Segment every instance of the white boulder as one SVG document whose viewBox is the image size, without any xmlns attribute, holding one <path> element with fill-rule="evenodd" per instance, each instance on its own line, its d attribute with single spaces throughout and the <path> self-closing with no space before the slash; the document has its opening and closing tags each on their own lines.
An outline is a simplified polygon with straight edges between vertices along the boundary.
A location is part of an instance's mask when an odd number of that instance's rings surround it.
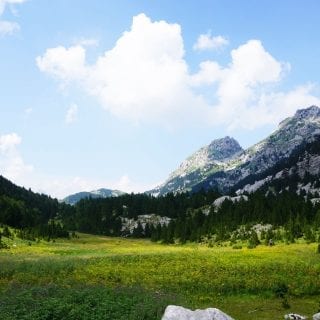
<svg viewBox="0 0 320 320">
<path fill-rule="evenodd" d="M 210 308 L 203 310 L 198 309 L 194 311 L 184 308 L 180 306 L 169 305 L 166 309 L 164 314 L 162 318 L 162 320 L 235 320 L 229 316 L 218 309 L 214 308 Z"/>
<path fill-rule="evenodd" d="M 320 312 L 313 315 L 313 320 L 320 320 Z"/>
<path fill-rule="evenodd" d="M 307 319 L 306 317 L 298 314 L 291 313 L 286 315 L 285 315 L 284 319 L 289 320 L 303 320 Z"/>
</svg>

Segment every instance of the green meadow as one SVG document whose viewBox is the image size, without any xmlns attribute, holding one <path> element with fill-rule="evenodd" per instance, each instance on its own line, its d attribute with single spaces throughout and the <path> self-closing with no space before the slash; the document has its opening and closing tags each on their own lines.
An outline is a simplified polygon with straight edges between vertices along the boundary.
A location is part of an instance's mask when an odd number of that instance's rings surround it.
<svg viewBox="0 0 320 320">
<path fill-rule="evenodd" d="M 261 245 L 253 249 L 234 249 L 227 244 L 210 247 L 201 244 L 167 245 L 153 243 L 147 240 L 140 240 L 116 238 L 80 234 L 78 239 L 33 242 L 5 239 L 11 248 L 0 250 L 0 319 L 130 319 L 152 320 L 160 319 L 167 304 L 177 304 L 192 308 L 217 307 L 239 320 L 263 319 L 267 320 L 282 319 L 285 313 L 294 312 L 310 316 L 318 311 L 320 302 L 320 255 L 315 244 L 297 243 L 288 245 L 278 244 L 272 247 Z"/>
</svg>

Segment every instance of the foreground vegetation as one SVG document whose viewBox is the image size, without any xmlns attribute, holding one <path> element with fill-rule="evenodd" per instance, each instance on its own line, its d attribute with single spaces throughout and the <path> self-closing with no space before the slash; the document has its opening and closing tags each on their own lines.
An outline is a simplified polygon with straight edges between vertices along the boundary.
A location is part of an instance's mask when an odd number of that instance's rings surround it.
<svg viewBox="0 0 320 320">
<path fill-rule="evenodd" d="M 67 240 L 28 242 L 23 240 L 4 238 L 3 240 L 10 248 L 0 250 L 0 309 L 1 319 L 160 319 L 166 305 L 171 304 L 180 304 L 189 308 L 219 307 L 238 320 L 263 319 L 281 319 L 286 312 L 292 311 L 310 315 L 318 310 L 320 299 L 320 258 L 316 244 L 297 243 L 288 245 L 278 244 L 272 247 L 261 245 L 253 249 L 234 249 L 226 243 L 211 247 L 199 244 L 175 245 L 168 246 L 144 240 L 139 240 L 103 237 L 80 234 L 78 238 Z"/>
</svg>

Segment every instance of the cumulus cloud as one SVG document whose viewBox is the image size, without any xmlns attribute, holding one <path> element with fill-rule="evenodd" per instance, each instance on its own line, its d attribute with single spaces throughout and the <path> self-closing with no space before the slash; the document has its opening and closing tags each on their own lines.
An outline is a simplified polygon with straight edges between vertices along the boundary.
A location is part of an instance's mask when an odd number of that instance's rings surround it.
<svg viewBox="0 0 320 320">
<path fill-rule="evenodd" d="M 272 124 L 292 114 L 297 108 L 307 106 L 311 103 L 319 103 L 319 99 L 313 95 L 313 86 L 303 85 L 286 92 L 280 90 L 281 79 L 288 74 L 291 65 L 279 61 L 267 51 L 259 40 L 250 40 L 230 52 L 230 62 L 224 66 L 213 60 L 200 62 L 198 73 L 190 73 L 188 64 L 185 58 L 184 44 L 180 26 L 162 21 L 153 21 L 143 13 L 134 17 L 130 29 L 122 34 L 112 49 L 108 50 L 91 65 L 86 62 L 86 47 L 79 44 L 67 48 L 60 46 L 48 49 L 43 55 L 36 58 L 36 62 L 40 70 L 54 77 L 64 86 L 75 85 L 97 99 L 100 104 L 109 112 L 122 119 L 128 119 L 135 123 L 156 123 L 169 127 L 173 127 L 195 123 L 209 126 L 224 125 L 231 129 L 241 128 L 251 129 L 268 124 Z M 279 101 L 290 101 L 291 105 L 286 107 L 280 106 Z M 210 95 L 206 94 L 211 87 Z"/>
<path fill-rule="evenodd" d="M 4 12 L 7 5 L 21 4 L 22 3 L 26 1 L 27 0 L 0 0 L 0 36 L 10 35 L 20 30 L 20 26 L 18 23 L 10 21 L 2 20 L 1 21 L 1 17 Z"/>
<path fill-rule="evenodd" d="M 68 82 L 74 80 L 80 80 L 85 79 L 87 71 L 85 65 L 85 57 L 86 55 L 84 47 L 78 45 L 67 49 L 61 46 L 47 50 L 44 57 L 37 57 L 36 60 L 38 66 L 41 71 L 46 72 L 63 81 Z"/>
<path fill-rule="evenodd" d="M 21 142 L 21 137 L 15 133 L 9 133 L 11 134 L 0 135 L 0 170 L 1 174 L 7 178 L 16 182 L 21 182 L 24 176 L 33 171 L 33 167 L 31 165 L 27 165 L 24 161 L 18 149 Z"/>
<path fill-rule="evenodd" d="M 153 22 L 143 14 L 133 17 L 132 29 L 122 34 L 113 48 L 97 59 L 96 64 L 90 65 L 85 64 L 85 48 L 79 45 L 68 48 L 60 47 L 48 49 L 43 56 L 37 57 L 36 61 L 40 70 L 49 74 L 62 81 L 65 85 L 71 82 L 75 82 L 89 94 L 97 98 L 104 108 L 113 114 L 121 118 L 127 118 L 136 123 L 146 121 L 161 122 L 165 119 L 184 117 L 185 113 L 194 111 L 191 103 L 195 106 L 199 104 L 197 100 L 202 100 L 191 93 L 187 85 L 188 79 L 188 67 L 184 59 L 184 49 L 180 26 L 176 24 L 169 24 L 164 21 Z"/>
<path fill-rule="evenodd" d="M 70 124 L 76 121 L 78 113 L 78 106 L 76 104 L 72 104 L 67 111 L 65 118 L 65 120 L 66 124 Z"/>
<path fill-rule="evenodd" d="M 228 45 L 230 41 L 226 38 L 220 35 L 216 36 L 212 36 L 210 32 L 209 33 L 200 35 L 197 40 L 193 47 L 193 49 L 197 51 L 210 50 L 219 50 Z"/>
</svg>

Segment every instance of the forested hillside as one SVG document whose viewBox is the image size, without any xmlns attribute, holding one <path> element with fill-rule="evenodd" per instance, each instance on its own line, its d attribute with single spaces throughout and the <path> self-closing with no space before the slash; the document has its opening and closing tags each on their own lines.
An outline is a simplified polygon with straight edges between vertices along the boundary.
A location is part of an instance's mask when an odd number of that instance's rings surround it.
<svg viewBox="0 0 320 320">
<path fill-rule="evenodd" d="M 30 190 L 17 186 L 8 180 L 1 176 L 0 177 L 0 223 L 18 229 L 20 237 L 34 239 L 37 237 L 47 237 L 51 238 L 58 237 L 67 237 L 68 233 L 61 220 L 61 217 L 70 214 L 72 215 L 73 209 L 71 206 L 59 203 L 57 199 L 53 199 L 47 195 L 34 193 Z"/>
<path fill-rule="evenodd" d="M 78 202 L 75 206 L 75 214 L 71 216 L 68 212 L 62 217 L 69 227 L 84 232 L 109 235 L 122 235 L 122 219 L 137 219 L 139 215 L 154 214 L 160 216 L 165 216 L 171 219 L 175 219 L 184 216 L 186 212 L 189 208 L 197 208 L 210 204 L 221 195 L 213 190 L 208 190 L 195 193 L 168 194 L 161 197 L 156 197 L 145 194 L 127 194 L 122 196 L 102 199 L 84 199 Z"/>
</svg>

